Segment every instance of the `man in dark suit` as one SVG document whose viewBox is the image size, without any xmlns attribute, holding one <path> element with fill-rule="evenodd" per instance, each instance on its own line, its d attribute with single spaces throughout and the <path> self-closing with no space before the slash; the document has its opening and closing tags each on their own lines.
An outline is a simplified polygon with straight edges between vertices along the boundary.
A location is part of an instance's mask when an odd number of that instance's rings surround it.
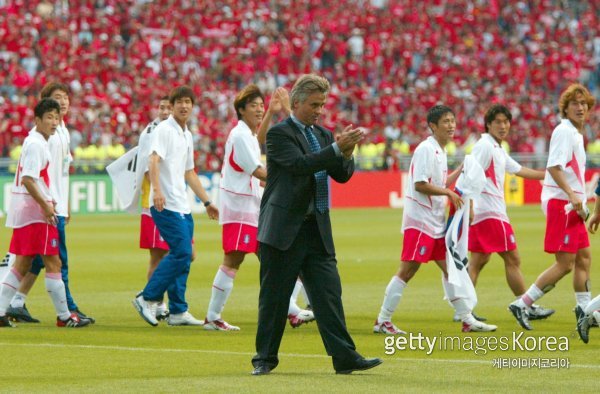
<svg viewBox="0 0 600 394">
<path fill-rule="evenodd" d="M 341 297 L 341 287 L 332 235 L 328 204 L 328 176 L 341 183 L 347 182 L 355 171 L 352 153 L 356 144 L 363 138 L 363 131 L 347 126 L 334 141 L 333 133 L 315 124 L 325 104 L 330 87 L 326 79 L 313 74 L 301 76 L 291 91 L 292 115 L 284 121 L 272 127 L 267 134 L 267 182 L 261 205 L 258 230 L 261 263 L 260 276 L 259 316 L 256 343 L 257 354 L 252 361 L 254 368 L 253 375 L 266 375 L 278 365 L 278 352 L 286 322 L 289 301 L 297 276 L 301 277 L 311 302 L 321 336 L 327 352 L 331 356 L 335 372 L 345 374 L 374 367 L 382 363 L 381 359 L 366 359 L 356 352 L 354 342 L 347 331 Z"/>
</svg>

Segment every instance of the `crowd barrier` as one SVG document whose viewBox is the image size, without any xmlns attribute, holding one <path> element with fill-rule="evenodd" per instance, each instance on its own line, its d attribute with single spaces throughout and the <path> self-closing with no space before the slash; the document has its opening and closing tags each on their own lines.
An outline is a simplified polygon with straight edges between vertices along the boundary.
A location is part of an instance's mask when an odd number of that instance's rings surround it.
<svg viewBox="0 0 600 394">
<path fill-rule="evenodd" d="M 408 174 L 404 172 L 375 171 L 377 172 L 356 172 L 346 184 L 340 184 L 330 180 L 330 196 L 332 208 L 359 208 L 363 207 L 402 208 L 403 204 L 404 187 Z M 72 175 L 70 179 L 71 212 L 75 214 L 82 213 L 90 213 L 99 214 L 123 212 L 110 179 L 107 175 Z M 516 206 L 539 203 L 542 186 L 542 182 L 522 179 L 508 174 L 505 181 L 505 193 L 507 205 Z M 213 202 L 218 202 L 220 173 L 204 173 L 198 175 L 201 182 Z M 5 176 L 0 178 L 0 208 L 2 212 L 8 212 L 10 201 L 10 192 L 14 178 Z M 600 176 L 600 170 L 595 169 L 586 172 L 586 192 L 589 199 L 594 198 L 594 191 Z M 205 211 L 204 207 L 197 197 L 188 188 L 188 196 L 194 213 L 201 213 Z"/>
</svg>

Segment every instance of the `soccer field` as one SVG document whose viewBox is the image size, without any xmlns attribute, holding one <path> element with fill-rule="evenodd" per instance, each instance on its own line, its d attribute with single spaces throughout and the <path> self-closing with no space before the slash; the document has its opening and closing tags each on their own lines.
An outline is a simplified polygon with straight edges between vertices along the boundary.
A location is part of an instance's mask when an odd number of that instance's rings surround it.
<svg viewBox="0 0 600 394">
<path fill-rule="evenodd" d="M 0 344 L 3 350 L 0 364 L 3 381 L 0 391 L 87 392 L 142 392 L 197 392 L 201 390 L 220 392 L 449 392 L 515 390 L 554 392 L 594 391 L 599 372 L 600 329 L 591 329 L 589 345 L 582 344 L 575 331 L 574 300 L 571 275 L 539 302 L 558 311 L 548 321 L 532 321 L 534 329 L 513 341 L 513 331 L 518 336 L 522 331 L 506 308 L 513 297 L 506 283 L 502 262 L 496 255 L 482 273 L 477 287 L 479 300 L 476 312 L 500 327 L 496 333 L 466 334 L 460 332 L 460 323 L 452 322 L 453 311 L 443 297 L 439 268 L 432 264 L 423 267 L 408 287 L 394 316 L 394 322 L 402 329 L 438 342 L 453 336 L 454 346 L 437 346 L 430 352 L 420 349 L 396 350 L 394 354 L 385 354 L 385 336 L 372 334 L 372 329 L 387 283 L 398 267 L 401 248 L 401 210 L 384 209 L 334 210 L 332 217 L 347 323 L 359 352 L 368 357 L 383 357 L 384 364 L 372 370 L 347 376 L 335 375 L 314 323 L 295 329 L 288 327 L 281 346 L 279 367 L 269 376 L 255 377 L 250 375 L 256 328 L 258 296 L 258 262 L 255 256 L 248 256 L 237 276 L 234 289 L 223 314 L 224 319 L 241 327 L 241 332 L 208 332 L 196 327 L 152 327 L 142 321 L 130 302 L 145 283 L 147 252 L 138 248 L 139 217 L 123 215 L 91 215 L 74 217 L 67 228 L 72 292 L 81 309 L 98 320 L 95 325 L 81 329 L 60 329 L 55 326 L 54 310 L 40 279 L 26 302 L 32 315 L 41 319 L 41 324 L 21 324 L 15 329 L 1 329 Z M 220 227 L 203 216 L 196 216 L 196 260 L 192 265 L 187 294 L 191 313 L 203 319 L 208 304 L 213 277 L 222 259 Z M 542 251 L 545 222 L 539 206 L 509 209 L 522 258 L 522 269 L 528 286 L 553 259 Z M 539 364 L 531 367 L 496 367 L 494 359 L 510 363 L 521 359 Z M 593 257 L 600 256 L 599 235 L 591 236 Z M 0 236 L 6 249 L 10 239 L 10 231 L 3 227 Z M 547 362 L 570 362 L 569 368 L 545 367 Z M 600 264 L 594 262 L 591 278 L 600 278 Z M 468 344 L 480 337 L 478 355 Z M 592 289 L 594 296 L 600 293 L 599 286 Z M 509 350 L 499 345 L 508 340 Z M 557 350 L 560 343 L 569 350 Z"/>
</svg>

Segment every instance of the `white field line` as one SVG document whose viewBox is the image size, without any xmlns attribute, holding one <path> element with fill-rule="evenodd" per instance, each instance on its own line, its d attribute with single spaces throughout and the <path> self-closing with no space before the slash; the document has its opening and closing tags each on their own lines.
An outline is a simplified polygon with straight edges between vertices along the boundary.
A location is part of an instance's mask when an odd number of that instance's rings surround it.
<svg viewBox="0 0 600 394">
<path fill-rule="evenodd" d="M 12 343 L 0 342 L 0 346 L 23 347 L 34 347 L 83 349 L 100 350 L 109 350 L 139 352 L 174 353 L 216 354 L 221 355 L 243 356 L 252 357 L 256 353 L 246 352 L 238 352 L 218 350 L 189 349 L 167 348 L 154 348 L 134 347 L 114 346 L 92 345 L 63 344 L 45 343 Z M 492 360 L 439 359 L 431 358 L 385 358 L 385 361 L 400 362 L 443 363 L 468 364 L 488 365 L 492 367 Z M 283 357 L 308 358 L 330 358 L 326 355 L 288 353 L 279 353 Z M 600 369 L 600 364 L 570 364 L 568 368 Z"/>
</svg>

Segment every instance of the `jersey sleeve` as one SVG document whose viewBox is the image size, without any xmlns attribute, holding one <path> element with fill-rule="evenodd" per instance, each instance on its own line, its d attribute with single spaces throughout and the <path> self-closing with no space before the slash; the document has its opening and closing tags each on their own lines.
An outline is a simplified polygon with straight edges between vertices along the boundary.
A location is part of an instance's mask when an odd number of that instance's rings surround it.
<svg viewBox="0 0 600 394">
<path fill-rule="evenodd" d="M 475 144 L 471 153 L 476 162 L 480 164 L 484 171 L 488 168 L 492 160 L 493 154 L 493 148 L 489 143 L 480 142 Z"/>
<path fill-rule="evenodd" d="M 425 147 L 421 146 L 415 150 L 413 157 L 412 175 L 414 183 L 421 182 L 429 182 L 432 177 L 433 173 L 434 157 L 434 153 Z"/>
<path fill-rule="evenodd" d="M 169 145 L 170 135 L 171 135 L 170 130 L 166 127 L 161 127 L 158 125 L 152 134 L 154 134 L 150 140 L 150 148 L 148 154 L 150 157 L 155 152 L 163 161 L 166 157 L 167 152 L 166 151 Z"/>
<path fill-rule="evenodd" d="M 32 143 L 27 146 L 27 148 L 23 150 L 21 157 L 21 161 L 20 165 L 22 166 L 21 173 L 21 177 L 27 176 L 32 178 L 36 180 L 39 179 L 40 175 L 44 162 L 44 150 L 41 145 L 36 143 Z"/>
<path fill-rule="evenodd" d="M 548 161 L 546 167 L 549 168 L 559 166 L 563 171 L 566 167 L 567 163 L 571 160 L 573 153 L 573 145 L 568 129 L 561 127 L 557 127 L 553 133 L 550 140 Z"/>
<path fill-rule="evenodd" d="M 514 174 L 520 171 L 522 167 L 517 161 L 516 161 L 505 151 L 506 160 L 506 164 L 505 168 L 507 173 L 511 174 Z"/>
<path fill-rule="evenodd" d="M 248 134 L 238 134 L 232 142 L 232 153 L 233 161 L 246 173 L 250 175 L 255 172 L 258 167 L 262 166 L 260 159 L 253 154 L 251 147 L 253 142 L 251 138 L 254 138 Z"/>
</svg>

